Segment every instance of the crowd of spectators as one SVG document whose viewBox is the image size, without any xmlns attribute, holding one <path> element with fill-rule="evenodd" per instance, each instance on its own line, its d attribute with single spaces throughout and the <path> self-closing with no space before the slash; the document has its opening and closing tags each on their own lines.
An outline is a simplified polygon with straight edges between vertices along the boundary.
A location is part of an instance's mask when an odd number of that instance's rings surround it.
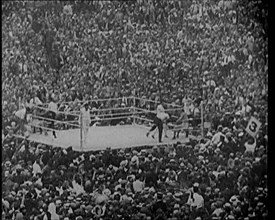
<svg viewBox="0 0 275 220">
<path fill-rule="evenodd" d="M 179 143 L 167 146 L 144 147 L 113 150 L 109 149 L 101 151 L 84 153 L 73 151 L 71 147 L 66 149 L 34 143 L 27 140 L 19 141 L 11 137 L 4 139 L 2 178 L 3 182 L 2 203 L 3 219 L 32 219 L 54 219 L 176 219 L 267 219 L 267 159 L 267 137 L 262 137 L 262 132 L 257 139 L 255 152 L 247 146 L 254 145 L 244 133 L 230 134 L 230 128 L 219 126 L 218 132 L 212 137 L 209 133 L 205 138 L 197 140 L 190 139 L 188 143 L 183 144 Z"/>
<path fill-rule="evenodd" d="M 216 110 L 226 111 L 225 106 L 235 106 L 234 102 L 238 99 L 246 99 L 251 98 L 262 106 L 267 97 L 267 42 L 262 24 L 241 14 L 247 10 L 234 5 L 238 4 L 233 1 L 229 4 L 213 1 L 201 3 L 197 1 L 183 3 L 179 1 L 155 1 L 121 2 L 93 1 L 89 4 L 76 4 L 63 7 L 64 3 L 48 3 L 40 8 L 36 7 L 30 3 L 23 5 L 15 11 L 11 11 L 3 20 L 3 83 L 5 90 L 3 101 L 9 102 L 24 103 L 29 102 L 33 96 L 38 96 L 43 103 L 49 102 L 50 97 L 57 96 L 60 102 L 96 98 L 129 96 L 134 95 L 154 100 L 161 95 L 162 99 L 167 102 L 176 102 L 181 104 L 184 97 L 195 98 L 202 95 L 211 103 L 215 103 Z M 225 90 L 228 96 L 220 92 L 213 96 L 214 90 Z M 201 88 L 205 88 L 204 95 Z"/>
<path fill-rule="evenodd" d="M 266 197 L 267 129 L 267 74 L 268 70 L 266 9 L 254 7 L 255 1 L 215 1 L 149 1 L 131 1 L 49 2 L 3 2 L 2 7 L 2 120 L 2 178 L 3 182 L 2 203 L 3 218 L 30 219 L 60 219 L 243 219 L 263 219 L 267 217 Z M 212 128 L 203 139 L 191 140 L 189 144 L 143 149 L 109 150 L 82 154 L 73 150 L 40 145 L 13 137 L 12 133 L 17 121 L 13 113 L 24 106 L 40 103 L 48 103 L 53 98 L 57 98 L 58 102 L 129 96 L 143 97 L 153 100 L 159 99 L 185 107 L 203 103 L 205 118 L 212 123 Z M 251 115 L 262 122 L 261 130 L 254 141 L 244 130 Z M 72 102 L 65 107 L 69 111 L 76 111 L 76 104 Z M 204 201 L 202 207 L 196 203 L 196 199 L 201 200 L 201 195 Z M 160 206 L 162 211 L 156 211 Z"/>
</svg>

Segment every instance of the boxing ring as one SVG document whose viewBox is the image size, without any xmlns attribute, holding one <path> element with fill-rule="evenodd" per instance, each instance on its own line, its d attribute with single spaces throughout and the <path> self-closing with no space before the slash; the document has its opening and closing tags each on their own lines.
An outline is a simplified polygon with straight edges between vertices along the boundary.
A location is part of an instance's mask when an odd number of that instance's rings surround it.
<svg viewBox="0 0 275 220">
<path fill-rule="evenodd" d="M 174 129 L 174 125 L 170 123 L 167 132 L 168 138 L 163 136 L 162 143 L 158 143 L 158 131 L 154 138 L 145 135 L 152 125 L 152 120 L 149 115 L 155 112 L 143 106 L 155 105 L 154 110 L 157 105 L 154 101 L 135 97 L 114 99 L 101 99 L 85 101 L 91 103 L 96 102 L 101 104 L 101 108 L 91 108 L 91 118 L 92 118 L 87 137 L 85 147 L 83 141 L 82 129 L 80 117 L 80 107 L 84 102 L 78 102 L 74 111 L 57 111 L 57 119 L 50 119 L 39 115 L 37 111 L 47 111 L 47 105 L 41 106 L 35 106 L 36 111 L 33 111 L 31 116 L 32 120 L 27 125 L 27 135 L 28 140 L 39 143 L 64 148 L 71 147 L 77 151 L 91 151 L 104 150 L 109 147 L 113 149 L 139 147 L 140 146 L 149 146 L 173 144 L 177 142 L 185 143 L 188 142 L 190 137 L 195 138 L 191 133 L 187 139 L 183 133 L 177 139 L 172 139 Z M 166 103 L 164 105 L 167 113 L 172 117 L 176 117 L 173 113 L 182 109 L 181 107 Z M 51 128 L 47 125 L 54 120 L 54 128 Z M 57 137 L 53 138 L 52 131 L 55 131 Z M 108 106 L 106 103 L 112 102 L 114 106 Z M 63 104 L 71 105 L 72 103 L 68 102 Z M 200 129 L 196 132 L 200 133 Z"/>
</svg>

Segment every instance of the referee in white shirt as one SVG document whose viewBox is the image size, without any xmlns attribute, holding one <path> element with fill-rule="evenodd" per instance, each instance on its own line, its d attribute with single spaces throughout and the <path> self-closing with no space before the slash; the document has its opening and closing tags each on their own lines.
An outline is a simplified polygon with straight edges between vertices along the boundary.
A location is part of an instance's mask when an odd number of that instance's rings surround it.
<svg viewBox="0 0 275 220">
<path fill-rule="evenodd" d="M 55 101 L 56 98 L 52 98 L 51 101 L 48 106 L 49 111 L 48 112 L 48 118 L 51 119 L 53 119 L 50 121 L 49 128 L 54 129 L 54 122 L 53 120 L 56 120 L 56 114 L 58 110 L 58 106 L 56 102 Z M 53 129 L 53 134 L 54 138 L 58 138 L 56 136 L 56 133 Z"/>
<path fill-rule="evenodd" d="M 159 143 L 163 142 L 162 141 L 161 138 L 162 140 L 163 125 L 163 121 L 165 113 L 164 107 L 163 106 L 161 101 L 160 103 L 157 107 L 157 113 L 154 119 L 154 124 L 151 129 L 147 132 L 146 136 L 148 137 L 150 133 L 150 132 L 154 131 L 158 126 L 159 136 L 158 134 L 159 138 Z"/>
<path fill-rule="evenodd" d="M 79 119 L 82 120 L 82 124 L 83 140 L 83 146 L 86 147 L 87 143 L 87 138 L 88 134 L 91 121 L 91 117 L 90 112 L 89 104 L 87 101 L 83 106 L 80 111 L 81 112 L 81 116 L 83 116 Z M 80 122 L 81 124 L 81 121 Z"/>
</svg>

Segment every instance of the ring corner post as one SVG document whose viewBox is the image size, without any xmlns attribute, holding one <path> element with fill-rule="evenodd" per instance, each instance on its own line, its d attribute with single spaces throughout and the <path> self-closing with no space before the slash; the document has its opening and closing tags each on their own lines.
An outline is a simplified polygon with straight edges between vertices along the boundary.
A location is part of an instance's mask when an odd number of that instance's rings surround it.
<svg viewBox="0 0 275 220">
<path fill-rule="evenodd" d="M 136 111 L 136 99 L 134 95 L 133 97 L 133 125 L 136 125 L 136 117 L 135 119 Z"/>
<path fill-rule="evenodd" d="M 203 99 L 201 102 L 201 134 L 203 139 L 204 137 L 204 122 L 203 113 L 204 115 L 203 108 Z"/>
<path fill-rule="evenodd" d="M 81 111 L 79 116 L 80 118 L 80 146 L 82 152 L 83 150 L 83 125 L 82 114 Z"/>
</svg>

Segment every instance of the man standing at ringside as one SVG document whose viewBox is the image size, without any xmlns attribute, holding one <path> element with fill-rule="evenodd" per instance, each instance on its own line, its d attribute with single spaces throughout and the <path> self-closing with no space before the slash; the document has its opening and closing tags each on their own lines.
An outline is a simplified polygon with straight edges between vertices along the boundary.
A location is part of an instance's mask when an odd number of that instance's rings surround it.
<svg viewBox="0 0 275 220">
<path fill-rule="evenodd" d="M 51 100 L 48 106 L 48 109 L 47 116 L 50 120 L 51 119 L 49 126 L 52 130 L 52 131 L 54 138 L 57 138 L 56 133 L 54 129 L 55 129 L 55 123 L 56 117 L 58 110 L 57 99 L 56 97 L 49 99 Z"/>
</svg>

